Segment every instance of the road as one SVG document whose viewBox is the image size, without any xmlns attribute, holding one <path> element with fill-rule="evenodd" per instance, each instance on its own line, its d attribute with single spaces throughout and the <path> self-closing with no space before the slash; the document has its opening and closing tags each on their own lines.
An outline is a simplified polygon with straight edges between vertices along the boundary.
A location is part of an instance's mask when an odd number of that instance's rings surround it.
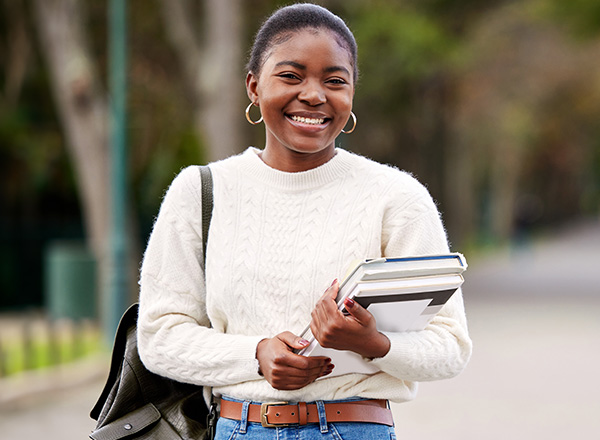
<svg viewBox="0 0 600 440">
<path fill-rule="evenodd" d="M 422 384 L 415 402 L 393 405 L 398 439 L 425 440 L 475 440 L 600 438 L 600 383 L 597 372 L 600 361 L 600 320 L 597 313 L 600 306 L 600 221 L 546 235 L 542 240 L 498 254 L 480 256 L 471 259 L 464 290 L 470 332 L 474 342 L 474 352 L 470 364 L 460 376 L 449 380 Z M 41 438 L 66 440 L 85 439 L 95 423 L 87 416 L 101 389 L 104 378 L 103 362 L 79 368 L 79 382 L 68 387 L 50 387 L 44 392 L 14 400 L 10 405 L 0 403 L 0 431 L 3 440 L 17 440 Z M 62 380 L 71 373 L 62 372 Z"/>
</svg>

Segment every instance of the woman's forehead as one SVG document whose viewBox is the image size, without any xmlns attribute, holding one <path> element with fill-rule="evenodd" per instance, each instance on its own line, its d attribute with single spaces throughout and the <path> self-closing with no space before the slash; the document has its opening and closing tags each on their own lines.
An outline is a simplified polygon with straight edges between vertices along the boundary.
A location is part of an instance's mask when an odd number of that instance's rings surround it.
<svg viewBox="0 0 600 440">
<path fill-rule="evenodd" d="M 352 57 L 350 52 L 340 37 L 334 32 L 327 29 L 309 28 L 305 28 L 297 31 L 283 33 L 273 39 L 273 43 L 270 48 L 263 61 L 263 65 L 269 60 L 278 63 L 282 57 L 293 61 L 300 58 L 310 61 L 320 57 L 328 57 L 335 66 L 342 63 L 353 66 Z"/>
</svg>

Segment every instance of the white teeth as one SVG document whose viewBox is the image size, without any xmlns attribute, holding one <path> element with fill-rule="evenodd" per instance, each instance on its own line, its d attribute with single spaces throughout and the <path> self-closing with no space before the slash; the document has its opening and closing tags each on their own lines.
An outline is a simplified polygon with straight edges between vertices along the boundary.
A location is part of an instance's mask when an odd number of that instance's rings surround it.
<svg viewBox="0 0 600 440">
<path fill-rule="evenodd" d="M 318 125 L 323 124 L 325 119 L 323 118 L 307 118 L 299 116 L 291 116 L 291 119 L 297 122 L 309 124 Z"/>
</svg>

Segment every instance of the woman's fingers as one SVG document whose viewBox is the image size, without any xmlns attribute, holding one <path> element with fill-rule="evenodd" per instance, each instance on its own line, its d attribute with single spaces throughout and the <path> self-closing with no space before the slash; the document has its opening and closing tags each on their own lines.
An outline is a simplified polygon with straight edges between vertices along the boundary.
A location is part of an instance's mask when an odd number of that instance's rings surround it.
<svg viewBox="0 0 600 440">
<path fill-rule="evenodd" d="M 302 349 L 309 345 L 309 341 L 306 340 L 288 331 L 276 335 L 276 339 L 277 338 L 292 349 Z"/>
<path fill-rule="evenodd" d="M 304 357 L 296 354 L 291 350 L 301 348 L 307 345 L 305 341 L 289 332 L 284 332 L 272 338 L 265 339 L 258 344 L 256 357 L 259 363 L 260 372 L 274 388 L 287 390 L 298 389 L 311 383 L 319 377 L 331 372 L 331 360 L 325 356 L 313 357 Z"/>
<path fill-rule="evenodd" d="M 322 347 L 353 351 L 365 357 L 382 357 L 389 351 L 390 347 L 389 339 L 377 330 L 376 321 L 372 314 L 352 299 L 345 299 L 344 304 L 347 314 L 341 313 L 335 301 L 339 287 L 335 281 L 317 303 L 312 313 L 310 327 L 313 334 Z"/>
<path fill-rule="evenodd" d="M 324 328 L 331 322 L 342 317 L 338 309 L 336 301 L 339 290 L 339 283 L 337 279 L 335 279 L 329 288 L 324 293 L 315 306 L 311 314 L 311 330 L 316 337 L 316 335 L 312 329 L 319 331 L 319 329 Z"/>
<path fill-rule="evenodd" d="M 320 377 L 325 376 L 333 370 L 334 366 L 329 362 L 325 363 L 319 362 L 316 367 L 312 368 L 302 369 L 279 364 L 274 365 L 270 372 L 269 382 L 276 389 L 286 390 L 299 389 L 313 382 Z"/>
</svg>

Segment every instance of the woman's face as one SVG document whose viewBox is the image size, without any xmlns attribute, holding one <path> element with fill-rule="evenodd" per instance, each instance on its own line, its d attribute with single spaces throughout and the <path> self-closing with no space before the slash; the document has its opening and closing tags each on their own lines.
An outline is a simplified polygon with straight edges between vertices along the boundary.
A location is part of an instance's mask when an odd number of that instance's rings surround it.
<svg viewBox="0 0 600 440">
<path fill-rule="evenodd" d="M 335 155 L 335 140 L 349 119 L 354 92 L 353 69 L 349 52 L 339 44 L 334 33 L 328 30 L 306 29 L 291 34 L 291 38 L 284 42 L 273 46 L 264 63 L 259 76 L 249 73 L 246 82 L 248 95 L 253 102 L 259 106 L 266 126 L 266 143 L 262 158 L 270 167 L 291 172 L 303 171 L 322 165 Z"/>
</svg>

